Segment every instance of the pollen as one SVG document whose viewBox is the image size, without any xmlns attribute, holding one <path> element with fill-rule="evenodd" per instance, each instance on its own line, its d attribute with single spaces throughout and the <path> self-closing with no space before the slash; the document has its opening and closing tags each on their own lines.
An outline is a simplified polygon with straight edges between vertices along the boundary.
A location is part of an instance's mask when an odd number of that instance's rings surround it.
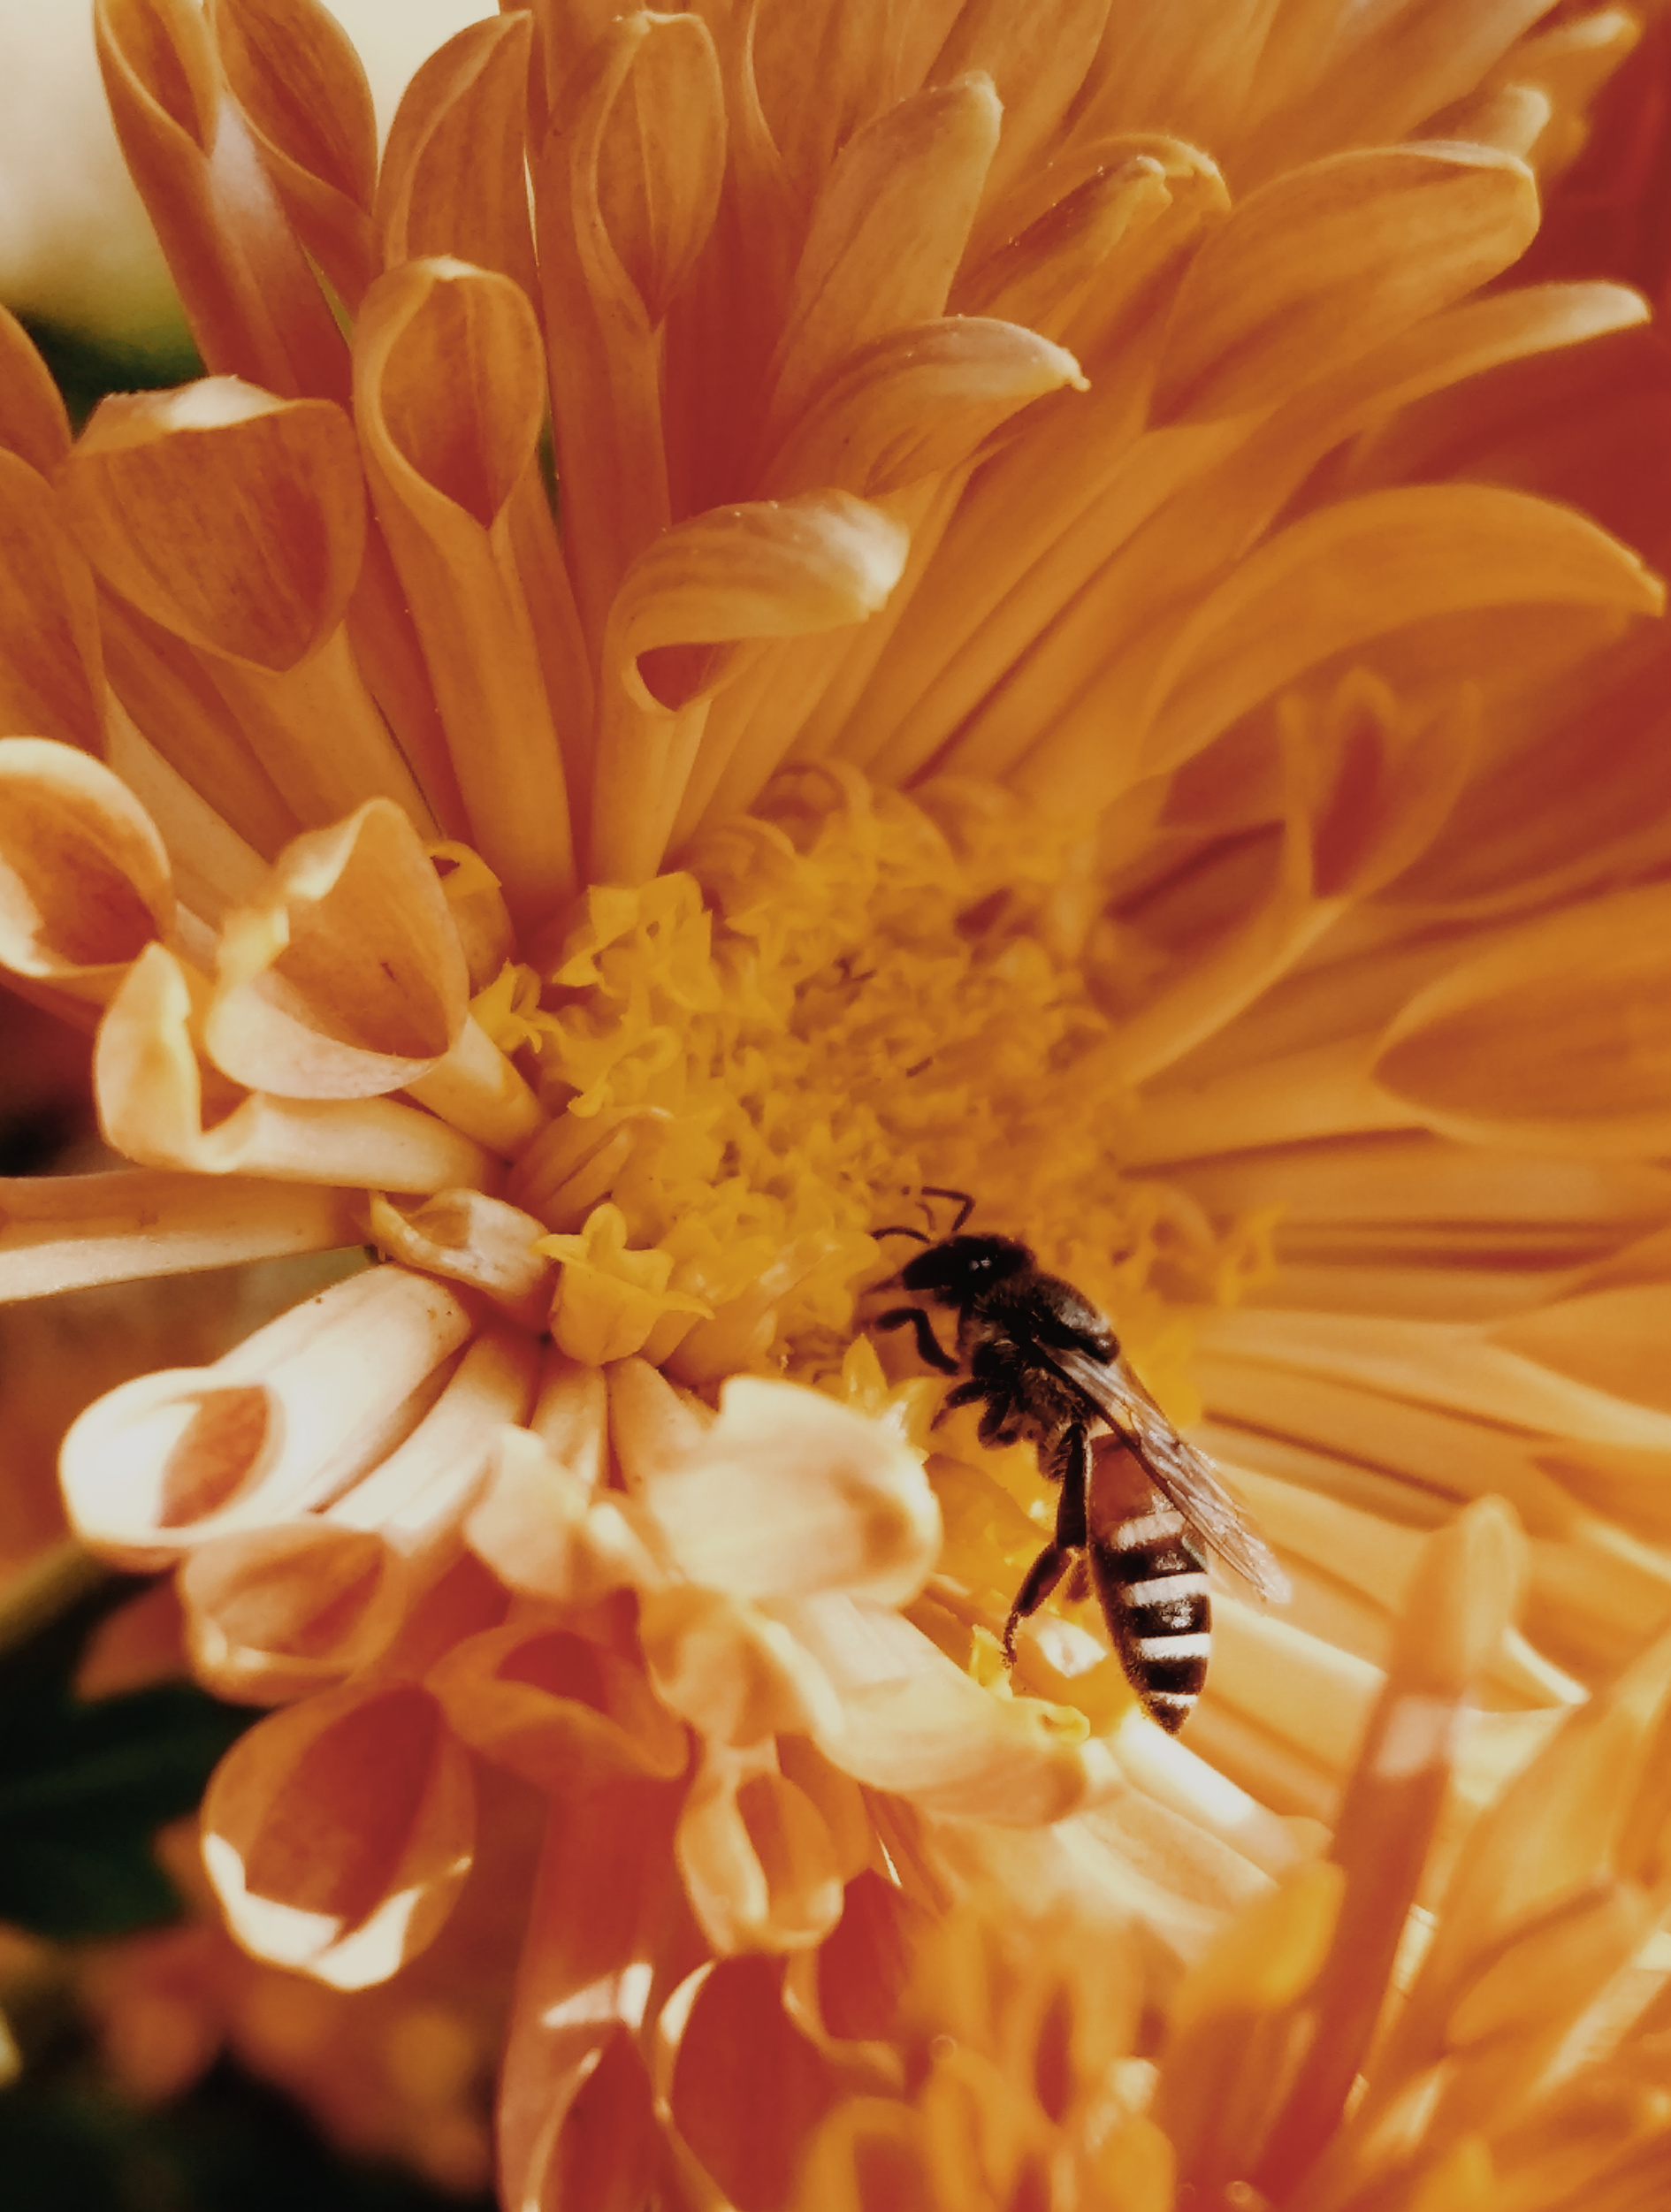
<svg viewBox="0 0 1671 2212">
<path fill-rule="evenodd" d="M 507 968 L 477 1001 L 477 1014 L 501 1044 L 534 1043 L 551 1126 L 517 1172 L 523 1204 L 561 1226 L 543 1248 L 565 1262 L 564 1296 L 578 1339 L 591 1292 L 614 1316 L 596 1331 L 614 1343 L 626 1308 L 642 1316 L 639 1341 L 678 1378 L 698 1382 L 743 1366 L 836 1384 L 861 1294 L 904 1255 L 871 1232 L 897 1224 L 942 1232 L 924 1186 L 968 1190 L 982 1226 L 1017 1234 L 1109 1311 L 1150 1384 L 1188 1415 L 1187 1339 L 1180 1303 L 1230 1301 L 1263 1263 L 1265 1224 L 1242 1220 L 1220 1232 L 1165 1186 L 1119 1169 L 1118 1024 L 1099 1007 L 1085 942 L 1095 917 L 1076 912 L 1072 888 L 1089 873 L 1069 824 L 1019 812 L 1012 796 L 966 782 L 929 785 L 912 797 L 874 789 L 854 770 L 821 765 L 782 774 L 756 810 L 700 835 L 676 871 L 637 888 L 595 887 L 547 957 Z"/>
</svg>

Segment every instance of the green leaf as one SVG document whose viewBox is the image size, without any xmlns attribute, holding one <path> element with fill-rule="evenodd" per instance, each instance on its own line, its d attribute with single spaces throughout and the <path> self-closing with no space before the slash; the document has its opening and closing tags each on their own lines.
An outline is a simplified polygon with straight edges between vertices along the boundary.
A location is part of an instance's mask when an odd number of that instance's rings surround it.
<svg viewBox="0 0 1671 2212">
<path fill-rule="evenodd" d="M 0 1654 L 0 1918 L 55 1940 L 118 1934 L 174 1918 L 181 1906 L 152 1853 L 155 1830 L 194 1809 L 218 1758 L 257 1714 L 223 1705 L 187 1685 L 170 1683 L 91 1702 L 76 1698 L 71 1685 L 83 1645 L 100 1620 L 144 1585 L 120 1576 L 83 1598 L 28 1640 Z"/>
</svg>

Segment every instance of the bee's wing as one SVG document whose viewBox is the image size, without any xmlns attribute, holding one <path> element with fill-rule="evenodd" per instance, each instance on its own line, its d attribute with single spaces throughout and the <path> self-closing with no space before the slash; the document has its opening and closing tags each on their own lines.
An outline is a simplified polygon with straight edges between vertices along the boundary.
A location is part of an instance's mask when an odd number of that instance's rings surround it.
<svg viewBox="0 0 1671 2212">
<path fill-rule="evenodd" d="M 1179 1436 L 1122 1358 L 1103 1362 L 1075 1348 L 1050 1346 L 1042 1355 L 1089 1400 L 1120 1437 L 1195 1533 L 1265 1599 L 1282 1604 L 1292 1595 L 1289 1581 L 1267 1545 L 1222 1484 L 1210 1460 Z"/>
</svg>

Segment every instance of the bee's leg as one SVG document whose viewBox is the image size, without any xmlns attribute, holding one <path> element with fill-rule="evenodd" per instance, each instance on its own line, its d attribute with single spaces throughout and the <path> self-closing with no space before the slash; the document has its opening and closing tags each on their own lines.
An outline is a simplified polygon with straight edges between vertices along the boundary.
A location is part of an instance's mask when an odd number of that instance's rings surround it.
<svg viewBox="0 0 1671 2212">
<path fill-rule="evenodd" d="M 1020 1621 L 1036 1611 L 1071 1567 L 1081 1564 L 1087 1537 L 1087 1488 L 1089 1461 L 1088 1436 L 1083 1423 L 1072 1423 L 1064 1432 L 1055 1456 L 1062 1484 L 1054 1538 L 1034 1561 L 1014 1601 L 1003 1632 L 1003 1645 L 1006 1661 L 1013 1665 L 1015 1638 Z"/>
<path fill-rule="evenodd" d="M 918 1355 L 927 1363 L 949 1375 L 959 1372 L 958 1362 L 945 1353 L 935 1337 L 927 1315 L 919 1307 L 906 1306 L 893 1309 L 876 1317 L 873 1325 L 880 1330 L 890 1331 L 907 1325 L 914 1331 Z"/>
</svg>

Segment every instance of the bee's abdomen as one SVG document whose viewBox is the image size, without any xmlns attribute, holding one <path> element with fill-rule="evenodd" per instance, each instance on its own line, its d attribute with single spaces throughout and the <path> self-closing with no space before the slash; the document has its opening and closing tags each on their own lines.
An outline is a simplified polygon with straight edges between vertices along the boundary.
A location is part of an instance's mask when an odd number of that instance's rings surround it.
<svg viewBox="0 0 1671 2212">
<path fill-rule="evenodd" d="M 1168 1733 L 1177 1733 L 1193 1711 L 1206 1678 L 1211 1644 L 1209 1582 L 1202 1557 L 1189 1539 L 1182 1518 L 1173 1508 L 1157 1503 L 1148 1512 L 1099 1530 L 1093 1549 L 1094 1571 L 1106 1618 L 1118 1642 L 1126 1673 L 1148 1713 Z"/>
</svg>

